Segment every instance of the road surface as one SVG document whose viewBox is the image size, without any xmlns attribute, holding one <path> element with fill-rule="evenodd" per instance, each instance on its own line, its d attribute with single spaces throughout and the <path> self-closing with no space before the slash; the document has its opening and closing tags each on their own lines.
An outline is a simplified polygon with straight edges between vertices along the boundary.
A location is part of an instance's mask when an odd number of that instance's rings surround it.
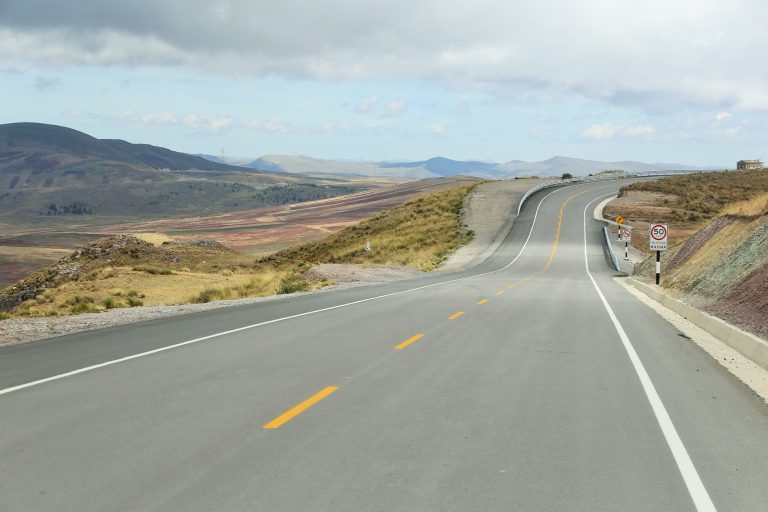
<svg viewBox="0 0 768 512">
<path fill-rule="evenodd" d="M 765 511 L 768 505 L 768 407 L 678 331 L 615 283 L 591 209 L 620 185 L 615 183 L 572 186 L 538 193 L 526 205 L 505 242 L 489 260 L 467 272 L 323 294 L 310 295 L 74 335 L 0 350 L 0 511 L 620 511 Z"/>
</svg>

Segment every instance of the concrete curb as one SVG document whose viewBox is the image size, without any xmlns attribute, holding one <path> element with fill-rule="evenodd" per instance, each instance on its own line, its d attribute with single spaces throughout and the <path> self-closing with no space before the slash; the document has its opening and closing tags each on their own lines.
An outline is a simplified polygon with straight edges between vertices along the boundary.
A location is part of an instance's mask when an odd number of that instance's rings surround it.
<svg viewBox="0 0 768 512">
<path fill-rule="evenodd" d="M 701 311 L 670 296 L 664 292 L 629 277 L 625 282 L 658 302 L 663 306 L 682 316 L 768 371 L 768 342 L 752 334 L 746 332 L 718 318 Z"/>
</svg>

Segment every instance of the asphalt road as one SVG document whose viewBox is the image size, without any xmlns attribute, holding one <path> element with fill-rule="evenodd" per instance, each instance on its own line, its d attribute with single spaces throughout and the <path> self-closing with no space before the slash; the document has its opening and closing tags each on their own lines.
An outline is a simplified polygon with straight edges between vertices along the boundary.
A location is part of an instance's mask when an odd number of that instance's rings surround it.
<svg viewBox="0 0 768 512">
<path fill-rule="evenodd" d="M 528 202 L 505 242 L 489 260 L 468 272 L 282 300 L 115 328 L 0 349 L 0 510 L 5 511 L 591 511 L 765 511 L 768 507 L 768 407 L 723 368 L 615 282 L 603 251 L 600 226 L 591 216 L 598 198 L 616 191 L 617 183 L 574 186 L 538 194 Z"/>
</svg>

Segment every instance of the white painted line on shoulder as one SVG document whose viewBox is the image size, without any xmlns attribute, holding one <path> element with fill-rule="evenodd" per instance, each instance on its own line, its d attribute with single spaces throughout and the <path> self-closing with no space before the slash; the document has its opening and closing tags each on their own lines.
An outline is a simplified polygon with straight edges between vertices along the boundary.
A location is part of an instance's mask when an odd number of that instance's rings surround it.
<svg viewBox="0 0 768 512">
<path fill-rule="evenodd" d="M 246 330 L 310 315 L 347 307 L 363 303 L 457 282 L 472 278 L 498 273 L 509 268 L 518 260 L 525 250 L 531 238 L 541 206 L 551 195 L 564 189 L 560 188 L 553 191 L 540 200 L 535 211 L 533 221 L 527 237 L 521 249 L 512 261 L 503 267 L 495 270 L 422 286 L 363 299 L 328 307 L 287 316 L 249 325 L 174 344 L 116 359 L 30 382 L 0 390 L 0 395 L 6 394 L 98 369 L 174 349 L 207 340 Z"/>
<path fill-rule="evenodd" d="M 624 329 L 594 278 L 589 270 L 588 256 L 587 251 L 586 217 L 587 207 L 601 198 L 597 198 L 586 206 L 584 212 L 584 252 L 586 272 L 597 292 L 620 338 L 638 377 L 667 443 L 670 449 L 696 508 L 697 512 L 717 512 L 717 511 L 673 423 L 644 366 Z"/>
</svg>

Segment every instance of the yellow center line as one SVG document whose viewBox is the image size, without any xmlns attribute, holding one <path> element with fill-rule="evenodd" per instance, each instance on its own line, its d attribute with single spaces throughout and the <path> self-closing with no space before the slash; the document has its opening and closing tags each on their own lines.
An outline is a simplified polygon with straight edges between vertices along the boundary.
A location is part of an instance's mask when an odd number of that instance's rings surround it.
<svg viewBox="0 0 768 512">
<path fill-rule="evenodd" d="M 498 296 L 500 296 L 504 294 L 504 291 L 500 291 L 502 290 L 498 291 L 497 291 L 495 295 Z"/>
<path fill-rule="evenodd" d="M 548 270 L 557 252 L 563 217 L 565 208 L 572 199 L 579 196 L 593 191 L 613 187 L 611 186 L 605 186 L 603 187 L 599 187 L 594 189 L 586 190 L 568 197 L 562 204 L 559 212 L 554 243 L 552 249 L 550 256 L 543 270 Z M 532 277 L 538 274 L 534 274 Z"/>
<path fill-rule="evenodd" d="M 290 409 L 271 421 L 262 426 L 265 429 L 276 429 L 325 398 L 337 390 L 339 386 L 328 386 L 316 394 Z"/>
<path fill-rule="evenodd" d="M 482 299 L 478 301 L 477 304 L 480 305 L 487 303 L 489 301 L 486 299 Z"/>
<path fill-rule="evenodd" d="M 394 349 L 399 350 L 401 350 L 411 344 L 420 339 L 425 335 L 420 333 L 415 335 L 394 347 Z"/>
<path fill-rule="evenodd" d="M 453 320 L 463 315 L 464 313 L 464 311 L 459 311 L 448 317 L 448 320 Z"/>
</svg>

